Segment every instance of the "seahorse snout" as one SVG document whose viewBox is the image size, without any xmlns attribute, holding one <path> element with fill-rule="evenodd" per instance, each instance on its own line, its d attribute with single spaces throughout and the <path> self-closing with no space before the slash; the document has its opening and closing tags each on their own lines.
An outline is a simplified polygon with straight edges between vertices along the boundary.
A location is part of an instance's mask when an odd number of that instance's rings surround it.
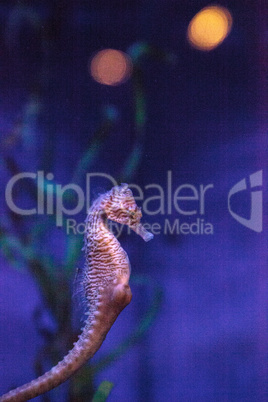
<svg viewBox="0 0 268 402">
<path fill-rule="evenodd" d="M 136 233 L 142 237 L 144 241 L 148 242 L 149 241 L 152 239 L 153 239 L 154 235 L 146 230 L 142 224 L 140 223 L 132 225 L 129 227 Z"/>
</svg>

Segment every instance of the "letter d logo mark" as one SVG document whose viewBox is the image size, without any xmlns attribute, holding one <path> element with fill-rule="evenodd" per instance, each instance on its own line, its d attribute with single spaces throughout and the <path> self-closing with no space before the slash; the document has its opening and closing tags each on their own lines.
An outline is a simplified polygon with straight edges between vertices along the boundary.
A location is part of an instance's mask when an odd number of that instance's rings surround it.
<svg viewBox="0 0 268 402">
<path fill-rule="evenodd" d="M 262 232 L 262 219 L 263 213 L 262 208 L 263 210 L 262 190 L 254 190 L 254 188 L 262 186 L 262 169 L 250 175 L 249 179 L 250 183 L 251 202 L 250 215 L 249 219 L 242 217 L 231 210 L 230 201 L 231 197 L 238 192 L 247 190 L 246 180 L 244 179 L 240 181 L 233 186 L 229 192 L 228 197 L 228 207 L 229 211 L 233 218 L 237 220 L 241 224 L 250 229 L 256 232 Z"/>
</svg>

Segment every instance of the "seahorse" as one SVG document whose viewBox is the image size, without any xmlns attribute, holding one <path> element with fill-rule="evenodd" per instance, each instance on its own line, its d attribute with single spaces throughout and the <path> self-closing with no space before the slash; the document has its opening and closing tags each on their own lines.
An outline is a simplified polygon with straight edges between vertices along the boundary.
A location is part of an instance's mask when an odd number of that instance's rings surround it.
<svg viewBox="0 0 268 402">
<path fill-rule="evenodd" d="M 55 366 L 44 374 L 28 383 L 8 392 L 0 398 L 0 402 L 19 402 L 26 401 L 44 393 L 56 387 L 67 380 L 71 376 L 95 354 L 103 342 L 107 334 L 120 312 L 130 303 L 132 296 L 131 290 L 129 285 L 130 267 L 128 256 L 113 233 L 109 229 L 108 220 L 129 226 L 147 242 L 154 237 L 139 223 L 142 216 L 141 209 L 137 206 L 131 190 L 126 183 L 120 186 L 116 186 L 96 199 L 89 210 L 86 220 L 84 240 L 85 262 L 81 277 L 81 284 L 87 306 L 87 318 L 77 342 L 64 358 Z"/>
</svg>

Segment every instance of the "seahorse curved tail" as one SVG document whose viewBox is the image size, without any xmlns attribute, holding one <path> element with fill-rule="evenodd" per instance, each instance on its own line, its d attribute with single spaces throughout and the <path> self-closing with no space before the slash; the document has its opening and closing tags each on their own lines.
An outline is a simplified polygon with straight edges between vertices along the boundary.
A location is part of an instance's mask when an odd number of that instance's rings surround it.
<svg viewBox="0 0 268 402">
<path fill-rule="evenodd" d="M 85 323 L 84 328 L 78 340 L 74 345 L 73 349 L 55 366 L 52 369 L 36 379 L 3 395 L 0 399 L 1 402 L 21 402 L 26 401 L 44 393 L 56 387 L 67 380 L 71 376 L 93 356 L 100 347 L 114 322 L 122 310 L 130 303 L 132 296 L 129 285 L 125 283 L 115 283 L 100 291 L 97 303 L 97 309 L 94 315 L 93 321 L 89 322 L 89 318 Z"/>
</svg>

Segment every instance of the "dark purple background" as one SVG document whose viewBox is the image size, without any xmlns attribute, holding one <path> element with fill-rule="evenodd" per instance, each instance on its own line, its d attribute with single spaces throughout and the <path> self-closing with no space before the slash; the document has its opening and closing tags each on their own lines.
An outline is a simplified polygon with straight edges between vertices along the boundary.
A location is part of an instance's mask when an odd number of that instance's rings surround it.
<svg viewBox="0 0 268 402">
<path fill-rule="evenodd" d="M 106 378 L 116 384 L 108 400 L 112 401 L 264 401 L 268 399 L 267 350 L 267 198 L 264 204 L 264 231 L 256 233 L 236 222 L 228 213 L 227 202 L 228 192 L 234 184 L 258 170 L 263 169 L 265 184 L 267 180 L 267 97 L 265 86 L 268 71 L 265 53 L 267 46 L 267 5 L 265 1 L 224 1 L 218 3 L 229 8 L 234 18 L 233 30 L 225 42 L 216 50 L 206 53 L 191 49 L 185 38 L 187 26 L 194 14 L 209 3 L 205 1 L 154 0 L 150 1 L 98 1 L 59 2 L 57 11 L 52 1 L 35 2 L 36 9 L 45 21 L 51 19 L 51 45 L 48 62 L 50 79 L 44 86 L 43 108 L 35 132 L 36 146 L 14 151 L 22 172 L 45 168 L 40 155 L 46 154 L 53 162 L 51 169 L 59 183 L 68 184 L 74 165 L 88 145 L 93 131 L 100 122 L 102 108 L 109 103 L 115 105 L 119 112 L 119 119 L 91 171 L 117 175 L 133 143 L 133 109 L 130 82 L 114 88 L 99 85 L 89 77 L 86 64 L 93 52 L 106 47 L 116 48 L 125 51 L 133 42 L 145 41 L 177 55 L 177 65 L 170 67 L 161 62 L 145 61 L 143 65 L 148 106 L 145 151 L 140 169 L 133 181 L 142 186 L 156 182 L 165 188 L 167 171 L 172 170 L 174 190 L 181 184 L 214 184 L 214 189 L 207 196 L 205 218 L 214 225 L 214 235 L 156 236 L 148 245 L 133 235 L 122 238 L 122 245 L 128 251 L 133 273 L 150 275 L 163 287 L 164 301 L 156 322 L 141 342 L 97 378 L 96 385 Z M 34 375 L 32 361 L 43 341 L 39 336 L 32 320 L 34 310 L 43 304 L 37 286 L 27 271 L 16 271 L 2 257 L 0 275 L 0 393 L 32 379 Z M 0 84 L 1 92 L 0 109 L 1 135 L 8 131 L 27 100 L 27 94 L 40 72 L 42 55 L 34 30 L 26 26 L 11 52 L 5 41 L 5 27 L 12 8 L 9 1 L 2 1 L 0 7 Z M 135 325 L 149 302 L 147 293 L 133 285 L 133 301 L 115 324 L 98 354 L 112 349 Z M 9 176 L 4 166 L 1 170 L 1 210 L 5 211 L 4 190 Z M 53 329 L 55 324 L 44 309 L 43 325 Z M 49 253 L 62 255 L 56 239 L 50 247 Z M 144 216 L 144 220 L 163 223 L 165 217 Z M 50 397 L 55 401 L 65 400 L 59 390 Z M 243 199 L 242 213 L 247 213 L 248 199 Z M 172 219 L 179 218 L 174 211 Z"/>
</svg>

